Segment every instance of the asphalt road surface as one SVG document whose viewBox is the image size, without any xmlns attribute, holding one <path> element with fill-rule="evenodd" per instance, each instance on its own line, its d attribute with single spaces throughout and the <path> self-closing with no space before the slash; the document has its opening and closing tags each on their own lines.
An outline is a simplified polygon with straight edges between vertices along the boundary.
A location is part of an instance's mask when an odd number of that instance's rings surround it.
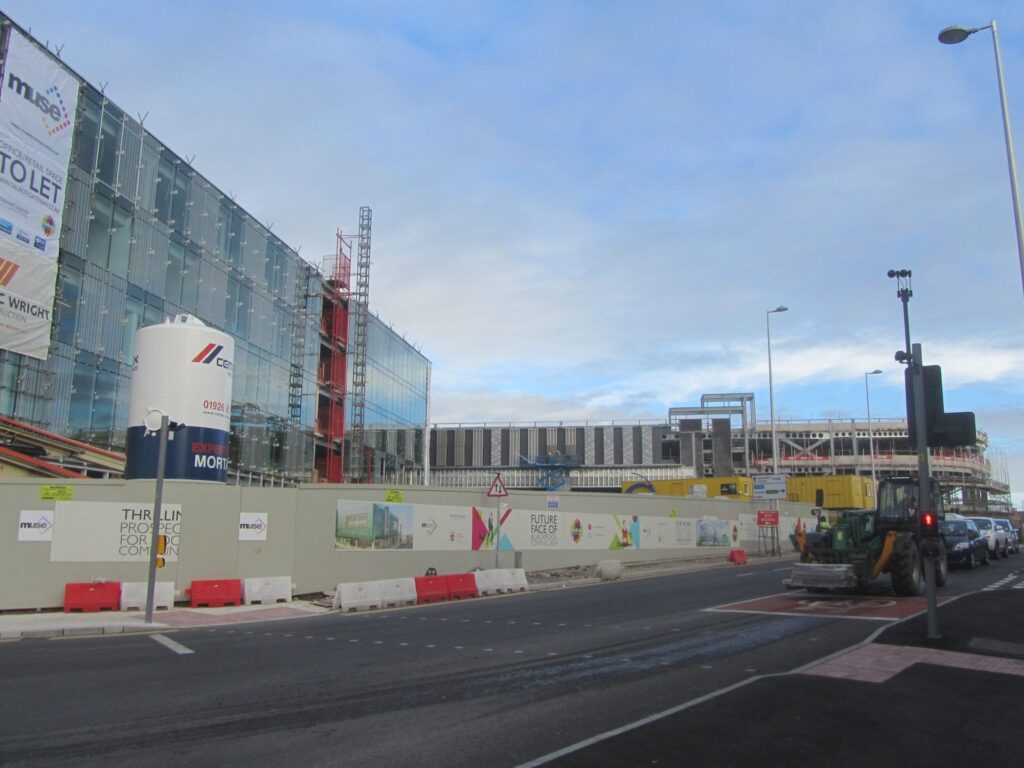
<svg viewBox="0 0 1024 768">
<path fill-rule="evenodd" d="M 874 611 L 916 607 L 887 594 L 831 603 L 797 591 L 780 596 L 788 564 L 776 562 L 366 614 L 328 614 L 311 618 L 140 635 L 50 640 L 30 639 L 0 644 L 0 765 L 309 766 L 515 766 L 757 676 L 791 671 L 867 638 L 894 618 Z M 954 572 L 943 594 L 980 590 L 1016 570 L 1017 557 L 969 572 Z"/>
</svg>

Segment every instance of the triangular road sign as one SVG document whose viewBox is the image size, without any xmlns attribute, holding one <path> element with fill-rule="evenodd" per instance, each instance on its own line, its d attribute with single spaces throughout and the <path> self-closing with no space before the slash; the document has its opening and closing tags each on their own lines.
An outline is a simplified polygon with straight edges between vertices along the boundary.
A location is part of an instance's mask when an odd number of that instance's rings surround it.
<svg viewBox="0 0 1024 768">
<path fill-rule="evenodd" d="M 487 494 L 488 497 L 507 497 L 509 494 L 507 489 L 499 474 L 497 474 L 494 479 Z"/>
</svg>

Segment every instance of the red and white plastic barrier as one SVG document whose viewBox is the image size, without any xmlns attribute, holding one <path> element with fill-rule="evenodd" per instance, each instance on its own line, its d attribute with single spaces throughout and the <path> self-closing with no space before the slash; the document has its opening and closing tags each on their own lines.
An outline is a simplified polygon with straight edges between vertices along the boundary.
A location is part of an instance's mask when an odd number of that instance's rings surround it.
<svg viewBox="0 0 1024 768">
<path fill-rule="evenodd" d="M 382 599 L 379 581 L 368 582 L 346 583 L 338 584 L 334 603 L 344 612 L 354 611 L 382 607 Z"/>
<path fill-rule="evenodd" d="M 65 587 L 64 612 L 80 611 L 85 612 L 95 612 L 103 610 L 119 611 L 120 605 L 121 582 L 87 582 L 85 583 L 67 583 Z"/>
<path fill-rule="evenodd" d="M 225 580 L 193 580 L 190 587 L 184 591 L 190 596 L 190 604 L 192 608 L 203 606 L 212 607 L 221 607 L 229 605 L 240 606 L 242 602 L 242 585 L 240 579 L 229 579 Z"/>
<path fill-rule="evenodd" d="M 121 585 L 120 606 L 120 611 L 136 610 L 145 610 L 148 597 L 148 582 L 123 582 Z M 175 588 L 174 582 L 156 582 L 154 592 L 154 608 L 158 609 L 162 608 L 167 609 L 173 608 Z"/>
<path fill-rule="evenodd" d="M 378 581 L 341 583 L 337 585 L 332 605 L 344 612 L 451 601 L 506 592 L 526 591 L 528 587 L 525 571 L 521 569 L 498 569 L 458 574 L 446 574 Z"/>
<path fill-rule="evenodd" d="M 260 604 L 268 604 L 280 602 L 291 602 L 293 585 L 289 576 L 276 577 L 248 578 L 244 580 L 242 589 L 243 601 L 245 605 Z"/>
<path fill-rule="evenodd" d="M 400 579 L 379 581 L 382 607 L 402 607 L 416 604 L 417 600 L 416 584 L 414 578 L 402 578 Z"/>
<path fill-rule="evenodd" d="M 504 582 L 506 586 L 506 591 L 511 592 L 524 592 L 528 590 L 528 584 L 524 569 L 520 568 L 514 569 L 504 569 L 503 574 Z"/>
<path fill-rule="evenodd" d="M 508 591 L 505 581 L 503 570 L 495 569 L 490 570 L 483 570 L 474 572 L 477 588 L 480 595 L 490 595 L 497 594 Z"/>
<path fill-rule="evenodd" d="M 744 549 L 740 548 L 732 548 L 726 561 L 739 565 L 747 565 L 747 557 Z"/>
</svg>

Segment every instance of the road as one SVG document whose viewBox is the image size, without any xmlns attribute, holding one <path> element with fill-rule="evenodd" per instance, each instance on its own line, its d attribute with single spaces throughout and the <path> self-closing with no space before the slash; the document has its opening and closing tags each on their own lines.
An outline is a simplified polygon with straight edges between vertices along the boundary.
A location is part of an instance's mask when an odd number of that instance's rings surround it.
<svg viewBox="0 0 1024 768">
<path fill-rule="evenodd" d="M 780 594 L 784 561 L 366 614 L 339 615 L 181 631 L 166 634 L 22 641 L 0 644 L 0 765 L 514 766 L 759 675 L 787 672 L 863 640 L 888 623 L 888 618 L 858 614 L 856 600 L 830 604 L 797 592 L 735 609 L 709 610 Z M 974 591 L 1013 573 L 1018 559 L 953 574 L 943 594 Z M 887 595 L 876 596 L 863 612 L 916 607 Z"/>
</svg>

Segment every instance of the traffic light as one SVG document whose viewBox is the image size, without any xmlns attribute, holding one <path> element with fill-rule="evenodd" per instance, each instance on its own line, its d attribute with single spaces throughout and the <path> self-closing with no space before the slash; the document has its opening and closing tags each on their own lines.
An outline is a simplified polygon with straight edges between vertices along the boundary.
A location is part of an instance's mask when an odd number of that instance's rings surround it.
<svg viewBox="0 0 1024 768">
<path fill-rule="evenodd" d="M 934 511 L 928 510 L 922 510 L 920 513 L 920 520 L 921 536 L 925 538 L 938 536 L 938 523 L 937 516 Z"/>
<path fill-rule="evenodd" d="M 156 565 L 159 569 L 165 566 L 165 559 L 163 556 L 166 552 L 168 536 L 160 533 L 157 537 L 157 552 Z"/>
<path fill-rule="evenodd" d="M 977 432 L 974 412 L 945 412 L 941 369 L 939 365 L 922 366 L 927 447 L 947 447 L 972 446 L 977 443 Z M 916 414 L 912 381 L 912 366 L 908 366 L 905 371 L 906 400 L 907 404 L 908 437 L 911 448 L 917 450 Z"/>
</svg>

